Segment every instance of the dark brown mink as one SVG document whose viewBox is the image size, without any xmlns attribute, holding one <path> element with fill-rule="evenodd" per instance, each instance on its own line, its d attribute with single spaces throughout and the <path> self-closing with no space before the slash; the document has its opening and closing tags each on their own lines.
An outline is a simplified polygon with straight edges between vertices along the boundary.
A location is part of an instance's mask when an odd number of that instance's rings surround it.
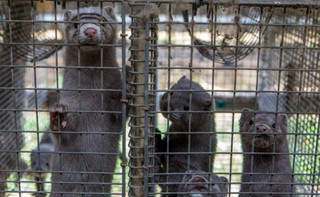
<svg viewBox="0 0 320 197">
<path fill-rule="evenodd" d="M 228 180 L 227 178 L 223 176 L 219 176 L 201 171 L 197 171 L 189 170 L 190 171 L 186 171 L 184 176 L 183 177 L 181 182 L 178 187 L 178 192 L 181 193 L 176 196 L 178 197 L 227 197 L 228 187 Z"/>
<path fill-rule="evenodd" d="M 52 138 L 50 134 L 49 133 L 45 133 L 42 137 L 40 142 L 39 143 L 39 147 L 33 150 L 31 154 L 31 170 L 33 171 L 32 175 L 37 183 L 36 182 L 37 191 L 41 192 L 44 191 L 44 185 L 38 181 L 45 181 L 46 179 L 47 173 L 51 171 L 51 165 L 52 153 L 54 150 L 54 143 Z"/>
<path fill-rule="evenodd" d="M 292 170 L 290 162 L 287 138 L 288 126 L 288 117 L 284 114 L 277 114 L 256 113 L 253 111 L 245 108 L 242 112 L 240 120 L 240 129 L 243 153 L 244 151 L 245 153 L 243 160 L 243 174 L 241 180 L 241 191 L 240 197 L 250 196 L 255 197 L 271 196 L 286 197 L 294 192 L 294 187 L 289 183 L 293 183 Z"/>
<path fill-rule="evenodd" d="M 114 172 L 117 158 L 119 138 L 122 127 L 122 108 L 121 99 L 122 79 L 116 58 L 116 51 L 114 46 L 109 46 L 116 43 L 117 31 L 116 17 L 112 7 L 86 7 L 78 10 L 68 11 L 64 14 L 66 42 L 71 45 L 66 46 L 64 55 L 65 59 L 66 67 L 63 78 L 63 89 L 70 89 L 67 91 L 61 90 L 59 104 L 52 107 L 52 111 L 50 115 L 51 123 L 51 129 L 57 133 L 53 135 L 55 143 L 55 150 L 62 154 L 54 154 L 52 168 L 52 186 L 51 197 L 61 196 L 76 197 L 109 196 L 112 182 L 112 173 Z"/>
<path fill-rule="evenodd" d="M 172 123 L 164 139 L 159 138 L 159 134 L 156 138 L 156 151 L 174 153 L 183 152 L 183 154 L 171 155 L 159 154 L 155 159 L 156 163 L 155 170 L 158 173 L 182 173 L 178 175 L 176 174 L 156 176 L 156 180 L 159 184 L 163 192 L 177 192 L 177 185 L 172 183 L 179 182 L 182 180 L 184 172 L 188 170 L 199 170 L 207 172 L 211 172 L 214 159 L 214 153 L 216 150 L 216 141 L 214 117 L 212 113 L 214 106 L 213 98 L 198 84 L 187 79 L 185 75 L 179 79 L 179 81 L 171 87 L 169 91 L 162 96 L 160 106 L 163 116 L 171 121 Z M 187 152 L 202 152 L 198 154 L 191 154 L 189 161 Z M 190 144 L 190 149 L 188 149 L 188 140 Z M 188 133 L 191 133 L 189 141 Z M 168 195 L 169 196 L 176 196 L 176 194 Z M 165 182 L 169 182 L 169 184 L 162 184 Z M 178 134 L 169 134 L 174 132 Z M 200 134 L 196 132 L 204 132 Z M 191 91 L 192 93 L 190 98 Z"/>
</svg>

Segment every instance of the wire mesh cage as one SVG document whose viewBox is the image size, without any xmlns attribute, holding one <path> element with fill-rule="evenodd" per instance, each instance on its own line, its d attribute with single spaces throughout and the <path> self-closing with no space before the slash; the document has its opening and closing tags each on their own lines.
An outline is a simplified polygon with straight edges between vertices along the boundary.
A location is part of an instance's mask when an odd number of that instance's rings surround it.
<svg viewBox="0 0 320 197">
<path fill-rule="evenodd" d="M 319 190 L 317 184 L 319 181 L 317 160 L 315 156 L 318 152 L 317 123 L 317 116 L 315 116 L 319 111 L 319 106 L 312 104 L 314 99 L 317 99 L 318 86 L 316 80 L 318 74 L 317 70 L 320 61 L 317 59 L 319 40 L 312 37 L 319 34 L 319 28 L 316 27 L 319 21 L 319 8 L 315 9 L 308 7 L 303 7 L 295 9 L 285 8 L 276 10 L 277 19 L 272 23 L 277 24 L 285 24 L 280 31 L 276 31 L 274 27 L 269 29 L 271 37 L 265 39 L 269 42 L 277 46 L 285 47 L 279 51 L 270 51 L 266 53 L 266 59 L 270 58 L 262 67 L 268 69 L 274 69 L 283 70 L 282 74 L 263 71 L 260 75 L 265 75 L 268 80 L 263 80 L 260 84 L 261 90 L 274 91 L 278 91 L 275 93 L 262 94 L 260 104 L 269 99 L 271 105 L 270 109 L 287 113 L 290 118 L 290 125 L 291 132 L 296 135 L 289 136 L 290 151 L 294 153 L 292 157 L 293 171 L 297 174 L 295 177 L 297 182 L 305 183 L 300 185 L 306 192 L 311 193 Z M 275 87 L 274 82 L 279 86 Z M 277 93 L 280 89 L 282 93 Z"/>
<path fill-rule="evenodd" d="M 126 1 L 122 0 L 70 1 L 7 0 L 0 3 L 0 196 L 203 196 L 319 196 L 319 103 L 320 3 L 315 0 L 262 1 L 246 0 L 231 1 L 159 0 Z"/>
</svg>

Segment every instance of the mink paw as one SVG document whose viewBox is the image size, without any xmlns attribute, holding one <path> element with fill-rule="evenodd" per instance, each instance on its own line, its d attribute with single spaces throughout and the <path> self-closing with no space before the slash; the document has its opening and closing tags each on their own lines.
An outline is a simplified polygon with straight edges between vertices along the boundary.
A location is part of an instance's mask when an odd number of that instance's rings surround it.
<svg viewBox="0 0 320 197">
<path fill-rule="evenodd" d="M 66 110 L 67 112 L 67 108 L 65 105 L 57 104 L 51 108 L 50 117 L 50 129 L 53 131 L 57 131 L 65 129 L 65 128 L 67 124 L 67 115 Z M 60 126 L 59 124 L 60 122 Z"/>
</svg>

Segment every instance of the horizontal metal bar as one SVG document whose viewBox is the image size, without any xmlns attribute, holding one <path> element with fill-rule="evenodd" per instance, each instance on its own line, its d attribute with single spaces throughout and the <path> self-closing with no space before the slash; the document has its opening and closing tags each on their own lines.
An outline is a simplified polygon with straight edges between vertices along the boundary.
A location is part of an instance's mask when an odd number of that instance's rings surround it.
<svg viewBox="0 0 320 197">
<path fill-rule="evenodd" d="M 178 66 L 170 65 L 172 66 L 150 67 L 151 68 L 157 70 L 166 70 L 170 69 L 171 70 L 200 70 L 198 71 L 205 70 L 212 70 L 225 71 L 229 70 L 234 71 L 238 70 L 243 71 L 280 71 L 299 72 L 301 71 L 305 73 L 306 72 L 320 72 L 320 70 L 319 69 L 310 67 L 311 68 L 293 68 L 273 67 L 275 68 L 269 67 L 245 67 L 245 65 L 240 67 L 228 67 L 224 66 L 216 67 L 211 66 L 207 67 L 206 66 L 196 67 L 188 67 Z M 35 66 L 27 65 L 10 65 L 0 64 L 0 68 L 12 68 L 12 69 L 16 68 L 20 69 L 25 68 L 32 69 L 37 68 L 37 69 L 41 68 L 50 69 L 78 69 L 76 70 L 87 69 L 108 70 L 122 70 L 121 68 L 105 67 L 95 67 L 93 66 L 89 68 L 86 66 L 63 66 L 57 65 L 59 66 L 39 65 Z M 45 90 L 63 90 L 63 88 L 56 89 L 52 88 L 48 89 L 44 88 L 37 88 L 38 91 L 38 89 Z M 103 90 L 110 90 L 114 91 L 115 89 L 101 89 Z M 143 73 L 135 72 L 135 74 L 145 74 Z M 94 90 L 102 90 L 100 89 L 93 89 Z M 134 84 L 139 84 L 137 83 L 131 83 Z M 92 90 L 92 89 L 88 89 L 88 90 Z M 27 88 L 24 89 L 27 90 Z"/>
<path fill-rule="evenodd" d="M 234 49 L 287 49 L 298 49 L 315 50 L 319 50 L 320 48 L 320 47 L 316 47 L 317 45 L 313 47 L 303 46 L 305 45 L 297 46 L 272 46 L 250 45 L 222 45 L 218 44 L 214 45 L 208 44 L 204 45 L 186 44 L 159 44 L 153 45 L 155 44 L 150 44 L 150 47 L 169 48 L 167 47 L 175 48 L 179 47 L 182 48 L 198 47 L 199 48 L 208 48 L 213 51 L 216 50 L 220 48 L 226 48 L 226 47 Z M 24 43 L 18 42 L 20 43 L 0 43 L 0 45 L 10 45 L 15 46 L 13 45 L 20 46 L 31 45 L 37 46 L 35 45 L 44 46 L 48 46 L 48 44 L 34 43 Z M 59 46 L 81 46 L 80 44 L 76 44 L 54 43 L 54 45 Z M 109 46 L 120 47 L 122 46 L 117 44 L 111 45 L 99 44 L 99 46 Z M 95 68 L 99 69 L 100 68 L 102 69 L 103 67 L 92 66 L 88 67 L 88 66 L 84 68 Z M 134 59 L 136 60 L 132 60 L 132 62 L 144 62 L 144 60 L 140 60 Z M 65 66 L 68 68 L 79 68 L 79 66 Z M 121 69 L 119 68 L 115 68 L 109 67 L 111 68 L 104 68 L 107 69 Z M 315 40 L 314 42 L 310 42 L 315 44 L 317 43 Z M 56 67 L 53 68 L 60 68 L 60 66 Z M 155 61 L 151 59 L 150 61 Z M 134 51 L 134 49 L 131 50 Z"/>
<path fill-rule="evenodd" d="M 311 7 L 315 6 L 316 7 L 320 7 L 319 1 L 317 0 L 281 0 L 277 1 L 265 0 L 237 0 L 237 3 L 234 5 L 253 6 L 272 6 L 277 7 L 277 6 L 281 7 L 285 6 L 300 7 L 305 7 L 303 6 Z M 211 1 L 215 4 L 220 5 L 225 5 L 229 6 L 233 5 L 233 3 L 229 1 L 221 0 L 203 0 L 201 3 L 206 4 L 210 1 Z M 177 1 L 175 0 L 149 0 L 150 3 L 177 3 Z M 140 4 L 144 4 L 148 1 L 144 0 L 136 0 L 134 1 L 133 1 L 132 5 Z M 198 3 L 198 1 L 196 0 L 184 0 L 179 2 L 186 4 L 194 3 Z"/>
<path fill-rule="evenodd" d="M 269 174 L 272 172 L 268 173 L 258 173 L 252 172 L 248 173 L 244 172 L 229 172 L 220 171 L 216 172 L 198 172 L 195 174 L 207 175 L 241 175 L 245 174 L 254 175 L 259 174 L 263 175 L 265 174 Z M 160 175 L 164 176 L 171 175 L 183 175 L 188 174 L 185 172 L 164 172 L 162 173 L 152 173 L 155 175 Z M 303 176 L 311 176 L 317 174 L 315 173 L 290 173 L 290 175 Z M 288 173 L 274 173 L 272 174 L 284 175 L 288 175 Z M 230 180 L 229 184 L 230 183 L 241 183 L 239 182 Z M 299 182 L 295 182 L 294 184 L 299 184 Z M 193 174 L 195 173 L 187 173 L 189 174 Z M 307 183 L 305 184 L 310 184 L 311 186 L 311 183 Z"/>
<path fill-rule="evenodd" d="M 320 153 L 297 153 L 299 152 L 293 153 L 279 153 L 271 152 L 273 153 L 259 152 L 213 152 L 209 151 L 207 152 L 176 152 L 172 153 L 168 152 L 154 153 L 154 155 L 192 155 L 208 155 L 212 154 L 223 155 L 230 155 L 231 153 L 234 155 L 249 155 L 251 156 L 256 155 L 260 155 L 277 156 L 285 155 L 298 156 L 296 155 L 303 156 L 319 156 L 320 154 Z"/>
</svg>

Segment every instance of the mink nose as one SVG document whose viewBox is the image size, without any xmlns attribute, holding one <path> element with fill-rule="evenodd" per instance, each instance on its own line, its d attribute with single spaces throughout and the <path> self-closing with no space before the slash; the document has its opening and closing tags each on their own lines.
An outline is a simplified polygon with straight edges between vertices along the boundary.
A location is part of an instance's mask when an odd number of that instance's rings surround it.
<svg viewBox="0 0 320 197">
<path fill-rule="evenodd" d="M 267 127 L 263 125 L 260 125 L 256 126 L 256 131 L 259 132 L 263 132 L 267 131 Z"/>
<path fill-rule="evenodd" d="M 92 38 L 96 35 L 96 30 L 92 28 L 89 28 L 85 30 L 84 33 L 87 37 Z"/>
</svg>

